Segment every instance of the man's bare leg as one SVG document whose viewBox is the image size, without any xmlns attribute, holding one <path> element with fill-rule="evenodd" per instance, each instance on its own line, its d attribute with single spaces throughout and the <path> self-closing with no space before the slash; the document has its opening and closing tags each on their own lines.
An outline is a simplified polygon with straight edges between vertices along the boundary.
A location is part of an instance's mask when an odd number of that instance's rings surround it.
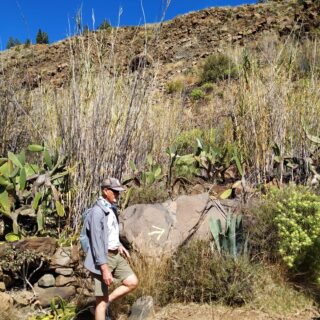
<svg viewBox="0 0 320 320">
<path fill-rule="evenodd" d="M 98 296 L 97 298 L 96 296 L 96 301 L 95 316 L 95 320 L 105 320 L 106 318 L 106 314 L 108 303 L 108 296 Z"/>
<path fill-rule="evenodd" d="M 132 274 L 124 280 L 123 280 L 121 285 L 114 290 L 109 296 L 109 301 L 110 303 L 122 297 L 133 290 L 138 286 L 138 280 L 135 274 Z"/>
</svg>

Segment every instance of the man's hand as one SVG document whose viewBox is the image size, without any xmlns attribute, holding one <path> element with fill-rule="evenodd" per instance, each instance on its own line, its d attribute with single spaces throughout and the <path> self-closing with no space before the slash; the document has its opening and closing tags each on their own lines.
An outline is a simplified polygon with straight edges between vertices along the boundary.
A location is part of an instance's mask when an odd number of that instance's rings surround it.
<svg viewBox="0 0 320 320">
<path fill-rule="evenodd" d="M 121 255 L 126 258 L 130 259 L 130 255 L 128 251 L 126 250 L 124 246 L 120 245 L 120 247 L 118 249 Z"/>
<path fill-rule="evenodd" d="M 113 278 L 111 273 L 108 268 L 107 264 L 105 264 L 100 266 L 102 275 L 103 282 L 108 286 L 110 286 L 112 284 L 113 280 Z"/>
</svg>

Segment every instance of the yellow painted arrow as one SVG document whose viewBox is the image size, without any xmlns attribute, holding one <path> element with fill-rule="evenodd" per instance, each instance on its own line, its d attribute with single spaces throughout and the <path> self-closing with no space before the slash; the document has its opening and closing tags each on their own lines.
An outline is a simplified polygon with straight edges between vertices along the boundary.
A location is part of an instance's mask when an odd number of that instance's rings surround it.
<svg viewBox="0 0 320 320">
<path fill-rule="evenodd" d="M 157 241 L 159 241 L 164 233 L 165 231 L 165 229 L 157 227 L 158 226 L 153 226 L 151 227 L 157 230 L 155 230 L 150 232 L 147 234 L 151 236 L 154 235 L 158 235 L 157 237 Z"/>
</svg>

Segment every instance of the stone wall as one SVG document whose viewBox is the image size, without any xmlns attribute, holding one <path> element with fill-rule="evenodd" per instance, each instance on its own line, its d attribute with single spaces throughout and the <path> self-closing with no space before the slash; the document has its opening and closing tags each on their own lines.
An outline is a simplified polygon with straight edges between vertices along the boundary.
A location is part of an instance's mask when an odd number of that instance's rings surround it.
<svg viewBox="0 0 320 320">
<path fill-rule="evenodd" d="M 50 238 L 31 238 L 10 244 L 10 243 L 0 245 L 0 258 L 4 260 L 6 253 L 6 248 L 11 247 L 23 250 L 26 249 L 33 250 L 34 254 L 41 253 L 45 253 L 48 258 L 48 262 L 39 269 L 30 280 L 33 287 L 34 293 L 29 286 L 27 291 L 20 291 L 12 290 L 18 282 L 10 271 L 0 271 L 0 292 L 6 291 L 6 295 L 11 296 L 12 302 L 20 306 L 26 306 L 34 303 L 44 307 L 49 306 L 52 299 L 57 296 L 67 299 L 78 294 L 86 296 L 92 296 L 91 287 L 91 280 L 88 273 L 84 270 L 80 253 L 79 246 L 62 247 L 58 247 L 56 239 Z M 33 270 L 29 270 L 29 275 L 36 267 L 34 265 Z M 21 285 L 21 281 L 18 283 Z"/>
</svg>

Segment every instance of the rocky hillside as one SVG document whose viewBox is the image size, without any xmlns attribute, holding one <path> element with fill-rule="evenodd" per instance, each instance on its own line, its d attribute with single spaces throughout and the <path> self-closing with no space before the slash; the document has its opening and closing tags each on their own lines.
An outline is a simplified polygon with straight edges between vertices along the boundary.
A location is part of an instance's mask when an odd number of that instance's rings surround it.
<svg viewBox="0 0 320 320">
<path fill-rule="evenodd" d="M 305 1 L 291 1 L 271 2 L 254 5 L 247 5 L 231 8 L 212 8 L 180 16 L 161 25 L 149 25 L 145 27 L 124 27 L 117 30 L 115 45 L 116 60 L 117 69 L 126 70 L 128 66 L 134 69 L 135 62 L 147 44 L 148 54 L 147 58 L 149 64 L 159 60 L 160 66 L 160 83 L 165 81 L 175 74 L 186 71 L 201 62 L 203 58 L 214 52 L 222 51 L 224 47 L 232 45 L 253 46 L 256 41 L 269 34 L 279 37 L 286 37 L 294 34 L 300 37 L 319 35 L 320 17 L 320 2 L 316 0 L 307 0 Z M 21 46 L 2 52 L 0 56 L 2 67 L 0 71 L 5 79 L 12 79 L 11 83 L 16 88 L 32 89 L 38 87 L 40 83 L 49 83 L 56 87 L 62 87 L 67 83 L 70 57 L 70 43 L 67 39 L 50 45 L 33 45 L 28 48 Z M 103 39 L 101 50 L 102 55 L 98 57 L 93 52 L 92 56 L 95 62 L 100 57 L 102 64 L 107 64 L 115 30 L 114 32 L 100 31 L 81 36 L 87 41 L 93 40 L 95 35 Z"/>
</svg>

